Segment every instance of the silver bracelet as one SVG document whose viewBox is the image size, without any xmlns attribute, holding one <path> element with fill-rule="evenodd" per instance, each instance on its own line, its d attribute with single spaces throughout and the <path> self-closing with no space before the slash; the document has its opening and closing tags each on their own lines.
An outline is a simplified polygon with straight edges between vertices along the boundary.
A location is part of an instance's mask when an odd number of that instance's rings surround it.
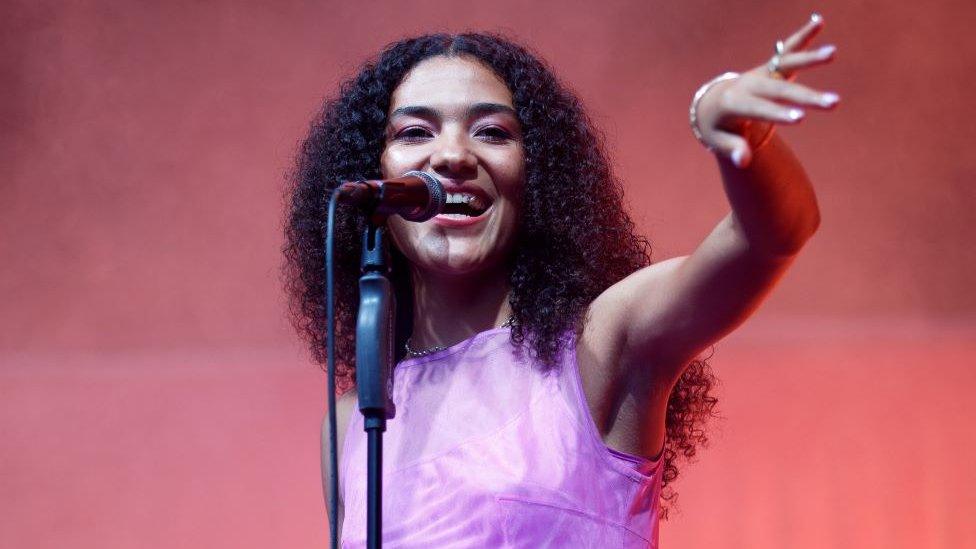
<svg viewBox="0 0 976 549">
<path fill-rule="evenodd" d="M 714 153 L 714 148 L 704 140 L 697 123 L 697 110 L 698 104 L 707 91 L 716 84 L 722 81 L 737 78 L 741 74 L 734 72 L 727 72 L 718 76 L 701 86 L 695 93 L 689 109 L 689 120 L 692 131 L 697 140 L 710 151 Z"/>
</svg>

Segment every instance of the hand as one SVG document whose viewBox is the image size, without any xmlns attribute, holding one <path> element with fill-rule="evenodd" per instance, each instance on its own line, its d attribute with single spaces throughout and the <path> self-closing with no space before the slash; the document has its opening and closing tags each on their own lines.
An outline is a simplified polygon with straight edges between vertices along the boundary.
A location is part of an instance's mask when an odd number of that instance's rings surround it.
<svg viewBox="0 0 976 549">
<path fill-rule="evenodd" d="M 802 50 L 823 29 L 823 18 L 814 13 L 809 22 L 784 41 L 783 53 L 779 59 L 779 74 L 771 73 L 767 62 L 735 78 L 719 82 L 707 90 L 697 105 L 697 125 L 703 141 L 717 154 L 729 157 L 737 167 L 744 168 L 751 163 L 755 146 L 770 132 L 776 123 L 797 124 L 805 117 L 804 106 L 828 111 L 837 105 L 839 97 L 836 93 L 822 92 L 793 82 L 797 71 L 828 63 L 833 59 L 837 47 L 829 45 L 812 50 Z"/>
</svg>

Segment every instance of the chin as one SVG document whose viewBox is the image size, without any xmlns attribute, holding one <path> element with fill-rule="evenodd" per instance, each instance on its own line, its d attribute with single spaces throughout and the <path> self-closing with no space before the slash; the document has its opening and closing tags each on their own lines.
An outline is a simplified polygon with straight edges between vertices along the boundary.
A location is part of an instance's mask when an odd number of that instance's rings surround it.
<svg viewBox="0 0 976 549">
<path fill-rule="evenodd" d="M 511 251 L 512 238 L 498 238 L 503 236 L 492 230 L 485 231 L 484 227 L 476 231 L 471 228 L 460 228 L 433 226 L 417 227 L 401 222 L 392 227 L 395 245 L 415 268 L 440 275 L 453 276 L 463 276 L 496 269 Z"/>
<path fill-rule="evenodd" d="M 474 256 L 463 254 L 452 253 L 449 257 L 430 258 L 423 262 L 422 268 L 436 272 L 443 275 L 458 276 L 469 275 L 488 270 L 498 264 L 498 262 L 481 256 Z"/>
</svg>

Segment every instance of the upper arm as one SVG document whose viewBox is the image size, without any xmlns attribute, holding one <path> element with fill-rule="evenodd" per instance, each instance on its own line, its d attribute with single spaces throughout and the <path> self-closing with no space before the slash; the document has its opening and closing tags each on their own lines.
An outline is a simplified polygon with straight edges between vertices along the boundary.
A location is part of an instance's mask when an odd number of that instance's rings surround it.
<svg viewBox="0 0 976 549">
<path fill-rule="evenodd" d="M 358 401 L 357 391 L 353 389 L 338 397 L 336 403 L 337 435 L 337 453 L 340 463 L 346 434 L 346 430 L 352 413 L 356 410 Z M 331 479 L 330 454 L 331 447 L 329 435 L 328 412 L 323 419 L 321 429 L 321 461 L 322 485 L 327 513 L 329 505 L 329 487 Z M 338 506 L 338 531 L 341 535 L 344 514 L 344 508 L 341 496 L 341 491 L 339 491 Z"/>
<path fill-rule="evenodd" d="M 687 363 L 703 350 L 732 331 L 752 314 L 793 261 L 793 255 L 769 256 L 750 250 L 748 242 L 734 225 L 734 218 L 731 214 L 723 219 L 691 255 L 672 258 L 641 269 L 608 289 L 594 303 L 592 318 L 607 324 L 620 334 L 621 346 L 619 366 L 624 375 L 653 365 L 656 381 L 663 377 L 672 382 Z"/>
</svg>

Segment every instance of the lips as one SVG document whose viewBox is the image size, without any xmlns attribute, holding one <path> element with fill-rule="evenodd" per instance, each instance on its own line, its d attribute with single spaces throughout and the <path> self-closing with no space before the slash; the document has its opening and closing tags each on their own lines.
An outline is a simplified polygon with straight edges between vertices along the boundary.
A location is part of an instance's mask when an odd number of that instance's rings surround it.
<svg viewBox="0 0 976 549">
<path fill-rule="evenodd" d="M 479 216 L 468 216 L 441 214 L 434 217 L 433 222 L 437 225 L 451 227 L 462 227 L 471 226 L 481 222 L 488 217 L 493 208 L 494 200 L 485 190 L 472 184 L 457 184 L 448 180 L 442 182 L 445 193 L 467 193 L 476 196 L 482 203 L 488 206 Z"/>
<path fill-rule="evenodd" d="M 454 214 L 439 214 L 432 219 L 433 223 L 440 226 L 455 227 L 464 227 L 477 224 L 488 218 L 490 213 L 493 209 L 493 204 L 478 216 L 466 216 Z"/>
</svg>

